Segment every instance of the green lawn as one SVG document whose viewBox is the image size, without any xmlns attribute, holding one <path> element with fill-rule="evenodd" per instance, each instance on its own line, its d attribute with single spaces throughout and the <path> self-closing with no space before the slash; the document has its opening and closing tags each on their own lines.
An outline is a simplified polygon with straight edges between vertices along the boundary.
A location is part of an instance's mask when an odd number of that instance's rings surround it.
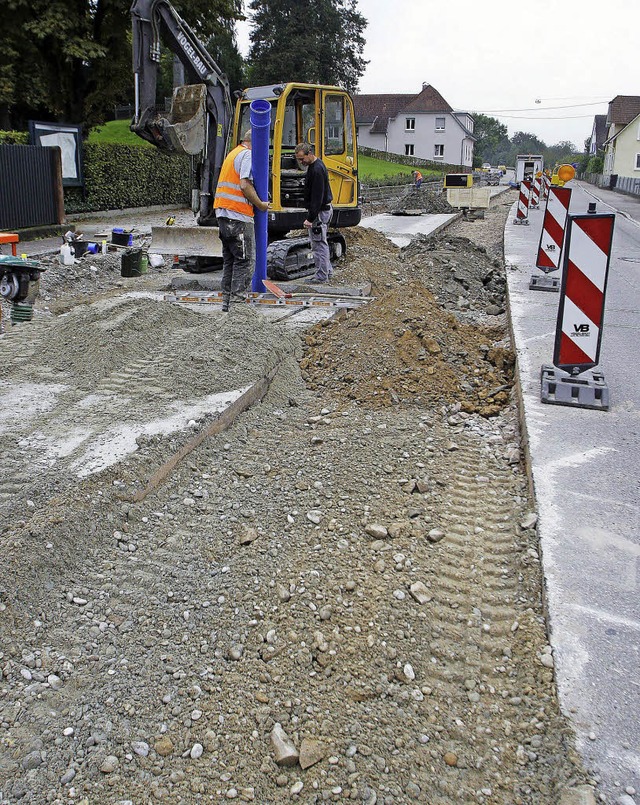
<svg viewBox="0 0 640 805">
<path fill-rule="evenodd" d="M 414 167 L 367 156 L 359 155 L 359 177 L 362 182 L 377 181 L 402 175 L 409 177 Z M 89 135 L 89 143 L 116 143 L 149 147 L 154 147 L 129 130 L 130 120 L 109 121 L 104 125 L 91 131 Z M 423 168 L 421 170 L 426 179 L 432 174 L 438 176 L 442 175 Z"/>
<path fill-rule="evenodd" d="M 104 126 L 90 130 L 88 141 L 91 143 L 112 143 L 128 145 L 137 145 L 145 147 L 153 147 L 153 146 L 129 130 L 130 120 L 121 120 L 109 121 Z"/>
<path fill-rule="evenodd" d="M 361 155 L 358 156 L 358 171 L 360 180 L 365 183 L 372 180 L 379 181 L 385 178 L 391 178 L 400 175 L 405 175 L 410 176 L 415 167 L 408 166 L 393 162 L 389 162 L 382 159 Z M 420 170 L 426 180 L 431 175 L 437 176 L 439 179 L 442 174 L 436 171 L 430 171 L 423 167 Z"/>
</svg>

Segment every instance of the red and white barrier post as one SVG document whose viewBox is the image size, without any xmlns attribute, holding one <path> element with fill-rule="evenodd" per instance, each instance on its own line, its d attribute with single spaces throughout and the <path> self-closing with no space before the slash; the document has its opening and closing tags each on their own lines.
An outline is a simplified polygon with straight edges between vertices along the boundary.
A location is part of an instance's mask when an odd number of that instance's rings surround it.
<svg viewBox="0 0 640 805">
<path fill-rule="evenodd" d="M 516 217 L 513 221 L 514 224 L 529 225 L 528 216 L 529 202 L 531 190 L 531 181 L 525 180 L 520 183 L 519 195 L 516 214 Z"/>
<path fill-rule="evenodd" d="M 533 179 L 531 190 L 530 209 L 539 209 L 540 199 L 541 180 L 539 176 L 535 175 Z"/>
<path fill-rule="evenodd" d="M 536 274 L 532 275 L 530 280 L 529 289 L 557 292 L 560 286 L 560 277 L 549 277 L 550 273 L 559 269 L 571 196 L 571 189 L 562 187 L 551 187 L 546 205 L 536 262 L 536 267 L 544 272 L 543 276 Z"/>
<path fill-rule="evenodd" d="M 605 299 L 615 215 L 589 213 L 569 216 L 569 222 L 554 346 L 553 366 L 543 366 L 541 374 L 541 402 L 605 410 L 609 408 L 609 391 L 601 371 L 593 371 L 598 364 L 602 337 Z"/>
</svg>

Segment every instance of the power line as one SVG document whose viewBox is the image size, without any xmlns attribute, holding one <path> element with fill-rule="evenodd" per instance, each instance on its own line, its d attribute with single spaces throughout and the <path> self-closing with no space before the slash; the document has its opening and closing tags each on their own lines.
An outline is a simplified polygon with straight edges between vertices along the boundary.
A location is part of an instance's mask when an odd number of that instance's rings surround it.
<svg viewBox="0 0 640 805">
<path fill-rule="evenodd" d="M 511 108 L 495 110 L 487 110 L 483 111 L 483 114 L 494 113 L 508 112 L 512 111 L 516 112 L 525 111 L 546 111 L 560 109 L 566 109 L 580 107 L 592 106 L 596 105 L 601 106 L 604 102 L 591 102 L 593 103 L 574 104 L 561 106 L 543 107 L 539 109 L 534 108 L 525 108 L 519 109 L 515 108 Z"/>
<path fill-rule="evenodd" d="M 580 119 L 593 119 L 593 115 L 556 116 L 534 116 L 502 115 L 501 113 L 499 116 L 504 118 L 513 119 L 530 120 L 534 121 L 539 120 L 557 120 Z"/>
</svg>

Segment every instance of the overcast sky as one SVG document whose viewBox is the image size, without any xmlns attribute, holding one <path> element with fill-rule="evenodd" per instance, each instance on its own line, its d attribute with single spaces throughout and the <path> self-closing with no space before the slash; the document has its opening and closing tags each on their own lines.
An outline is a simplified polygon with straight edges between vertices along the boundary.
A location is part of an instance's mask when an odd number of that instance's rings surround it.
<svg viewBox="0 0 640 805">
<path fill-rule="evenodd" d="M 640 0 L 528 0 L 527 4 L 511 0 L 358 0 L 358 9 L 367 20 L 365 58 L 370 62 L 360 82 L 361 93 L 419 93 L 424 81 L 437 89 L 454 109 L 481 112 L 500 119 L 508 127 L 509 137 L 519 130 L 533 133 L 549 145 L 568 139 L 582 151 L 584 140 L 591 133 L 594 114 L 606 114 L 608 101 L 617 95 L 640 95 Z M 246 23 L 239 28 L 239 48 L 246 56 L 248 38 Z"/>
</svg>

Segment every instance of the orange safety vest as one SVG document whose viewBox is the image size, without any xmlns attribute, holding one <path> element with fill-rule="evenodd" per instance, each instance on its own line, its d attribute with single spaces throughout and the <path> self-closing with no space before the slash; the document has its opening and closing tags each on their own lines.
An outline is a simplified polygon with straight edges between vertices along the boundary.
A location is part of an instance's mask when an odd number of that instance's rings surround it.
<svg viewBox="0 0 640 805">
<path fill-rule="evenodd" d="M 247 200 L 242 192 L 240 184 L 240 177 L 234 166 L 235 157 L 247 148 L 243 145 L 239 145 L 229 153 L 223 163 L 215 193 L 214 208 L 223 208 L 253 217 L 254 213 L 253 205 Z"/>
</svg>

